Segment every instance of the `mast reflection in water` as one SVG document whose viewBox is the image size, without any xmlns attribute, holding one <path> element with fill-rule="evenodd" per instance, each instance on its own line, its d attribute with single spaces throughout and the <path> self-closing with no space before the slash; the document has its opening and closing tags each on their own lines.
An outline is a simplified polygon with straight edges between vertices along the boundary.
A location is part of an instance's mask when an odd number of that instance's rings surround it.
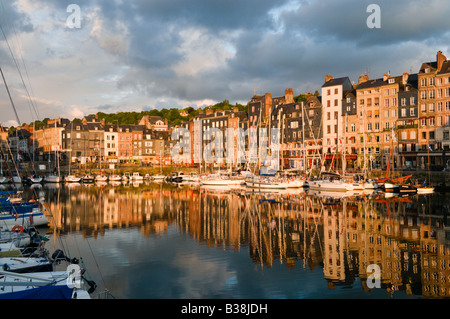
<svg viewBox="0 0 450 319">
<path fill-rule="evenodd" d="M 49 243 L 49 250 L 63 246 L 83 258 L 88 270 L 99 286 L 103 286 L 118 298 L 271 298 L 450 298 L 450 229 L 447 222 L 449 200 L 442 194 L 407 197 L 350 197 L 335 199 L 310 194 L 306 191 L 261 193 L 242 190 L 198 189 L 143 183 L 138 185 L 113 185 L 44 186 L 36 192 L 45 197 L 54 216 L 48 235 L 54 239 Z M 381 278 L 379 289 L 370 285 L 372 271 L 366 271 L 371 263 L 379 266 Z"/>
</svg>

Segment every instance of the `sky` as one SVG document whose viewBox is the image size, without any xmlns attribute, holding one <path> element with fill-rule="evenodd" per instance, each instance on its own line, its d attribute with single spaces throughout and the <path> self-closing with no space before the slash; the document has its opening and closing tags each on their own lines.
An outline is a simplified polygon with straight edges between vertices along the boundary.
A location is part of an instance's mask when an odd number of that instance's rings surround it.
<svg viewBox="0 0 450 319">
<path fill-rule="evenodd" d="M 348 76 L 352 82 L 357 82 L 360 74 L 368 74 L 370 78 L 378 78 L 389 72 L 393 75 L 400 75 L 404 72 L 417 73 L 422 63 L 436 60 L 436 53 L 440 50 L 450 58 L 450 3 L 446 0 L 339 0 L 80 0 L 0 0 L 0 63 L 13 103 L 10 99 L 4 83 L 0 80 L 0 122 L 5 126 L 16 125 L 46 118 L 78 118 L 101 111 L 109 113 L 169 108 L 204 107 L 227 99 L 232 103 L 246 104 L 254 94 L 270 93 L 274 96 L 283 96 L 285 88 L 292 88 L 295 95 L 321 90 L 326 73 L 338 77 Z M 379 22 L 379 28 L 370 28 L 367 20 Z M 374 11 L 367 8 L 374 3 L 379 7 L 379 15 Z"/>
</svg>

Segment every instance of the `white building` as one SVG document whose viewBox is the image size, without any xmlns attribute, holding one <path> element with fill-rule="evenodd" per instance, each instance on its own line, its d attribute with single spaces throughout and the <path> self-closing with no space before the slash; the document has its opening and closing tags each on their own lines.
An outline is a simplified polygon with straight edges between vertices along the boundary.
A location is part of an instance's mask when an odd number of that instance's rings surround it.
<svg viewBox="0 0 450 319">
<path fill-rule="evenodd" d="M 117 157 L 119 154 L 119 139 L 118 134 L 117 125 L 105 125 L 104 138 L 104 155 L 108 162 L 118 158 Z"/>
<path fill-rule="evenodd" d="M 342 140 L 344 131 L 342 126 L 342 102 L 344 97 L 344 93 L 352 88 L 352 85 L 348 77 L 343 77 L 334 79 L 332 75 L 327 75 L 321 89 L 321 96 L 323 111 L 322 115 L 323 143 L 323 155 L 333 156 L 336 153 L 341 153 L 343 150 Z"/>
</svg>

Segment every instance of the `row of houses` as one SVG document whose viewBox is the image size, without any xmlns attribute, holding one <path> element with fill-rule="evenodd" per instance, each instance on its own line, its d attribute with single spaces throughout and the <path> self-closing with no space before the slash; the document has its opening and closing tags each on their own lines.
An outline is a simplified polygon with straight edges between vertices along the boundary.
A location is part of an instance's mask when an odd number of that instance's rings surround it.
<svg viewBox="0 0 450 319">
<path fill-rule="evenodd" d="M 189 132 L 194 151 L 184 158 L 185 162 L 195 163 L 199 153 L 194 148 L 205 149 L 210 139 L 202 140 L 202 133 L 212 127 L 222 129 L 224 160 L 236 162 L 225 153 L 232 150 L 230 137 L 225 133 L 225 129 L 234 127 L 246 130 L 250 128 L 278 128 L 280 132 L 279 140 L 280 148 L 278 156 L 280 167 L 304 169 L 325 167 L 350 170 L 363 169 L 385 169 L 389 166 L 393 169 L 424 169 L 431 166 L 446 167 L 448 161 L 446 155 L 450 148 L 450 63 L 440 50 L 436 56 L 436 61 L 422 63 L 418 72 L 413 74 L 405 73 L 398 75 L 384 74 L 382 78 L 370 79 L 367 74 L 361 75 L 355 83 L 348 76 L 336 77 L 326 75 L 318 95 L 308 94 L 305 100 L 297 101 L 291 88 L 285 90 L 284 96 L 273 96 L 269 93 L 262 95 L 254 95 L 248 103 L 248 112 L 221 111 L 202 113 L 182 125 Z M 248 151 L 249 139 L 244 148 Z M 244 158 L 250 158 L 248 152 Z"/>
<path fill-rule="evenodd" d="M 348 76 L 336 77 L 327 74 L 318 94 L 309 94 L 303 99 L 298 99 L 291 88 L 286 89 L 283 96 L 273 96 L 269 92 L 262 95 L 255 94 L 248 103 L 248 111 L 206 109 L 174 129 L 161 117 L 143 117 L 138 125 L 120 125 L 108 124 L 94 117 L 85 117 L 80 124 L 64 119 L 50 120 L 45 127 L 34 130 L 28 140 L 33 154 L 44 160 L 53 153 L 60 152 L 80 161 L 92 161 L 102 159 L 110 161 L 133 161 L 159 162 L 163 157 L 165 162 L 171 162 L 175 158 L 186 165 L 203 163 L 205 149 L 217 155 L 214 159 L 226 164 L 241 164 L 251 158 L 251 139 L 248 133 L 251 129 L 278 129 L 279 148 L 276 159 L 278 167 L 285 168 L 304 169 L 324 167 L 350 170 L 376 168 L 415 168 L 424 169 L 431 166 L 447 167 L 446 153 L 450 150 L 450 62 L 440 50 L 436 56 L 436 61 L 422 63 L 418 72 L 413 74 L 405 73 L 398 75 L 384 74 L 382 78 L 370 79 L 367 74 L 362 74 L 355 83 Z M 247 132 L 242 150 L 244 155 L 239 156 L 238 133 L 229 134 L 230 129 Z M 208 136 L 212 130 L 221 134 L 220 142 L 222 150 L 218 154 L 218 148 L 208 149 L 215 136 Z M 19 149 L 24 146 L 19 137 L 10 137 L 10 144 Z M 256 164 L 264 164 L 260 148 L 256 154 Z M 184 129 L 182 136 L 171 134 L 178 128 Z M 257 134 L 258 146 L 261 139 L 270 137 Z M 177 148 L 183 139 L 183 146 L 188 145 L 188 151 L 183 147 Z M 272 154 L 269 144 L 265 154 Z"/>
<path fill-rule="evenodd" d="M 45 161 L 59 159 L 68 159 L 81 163 L 94 162 L 117 163 L 121 162 L 170 163 L 170 155 L 169 151 L 173 144 L 169 137 L 169 127 L 166 121 L 160 117 L 144 116 L 138 125 L 116 125 L 107 123 L 93 116 L 86 116 L 79 122 L 73 122 L 65 118 L 49 119 L 45 125 L 38 128 L 26 126 L 10 134 L 3 128 L 1 139 L 4 158 L 16 157 L 23 160 L 32 159 L 36 161 Z"/>
</svg>

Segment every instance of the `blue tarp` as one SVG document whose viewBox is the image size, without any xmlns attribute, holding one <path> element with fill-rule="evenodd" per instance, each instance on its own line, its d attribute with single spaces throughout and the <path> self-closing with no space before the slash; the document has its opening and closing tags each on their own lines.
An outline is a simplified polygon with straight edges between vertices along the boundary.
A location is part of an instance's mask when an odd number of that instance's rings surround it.
<svg viewBox="0 0 450 319">
<path fill-rule="evenodd" d="M 21 291 L 10 293 L 6 293 L 0 294 L 0 299 L 72 299 L 73 288 L 69 288 L 68 286 L 64 285 L 52 285 L 50 286 L 45 286 L 36 288 L 28 289 Z"/>
</svg>

